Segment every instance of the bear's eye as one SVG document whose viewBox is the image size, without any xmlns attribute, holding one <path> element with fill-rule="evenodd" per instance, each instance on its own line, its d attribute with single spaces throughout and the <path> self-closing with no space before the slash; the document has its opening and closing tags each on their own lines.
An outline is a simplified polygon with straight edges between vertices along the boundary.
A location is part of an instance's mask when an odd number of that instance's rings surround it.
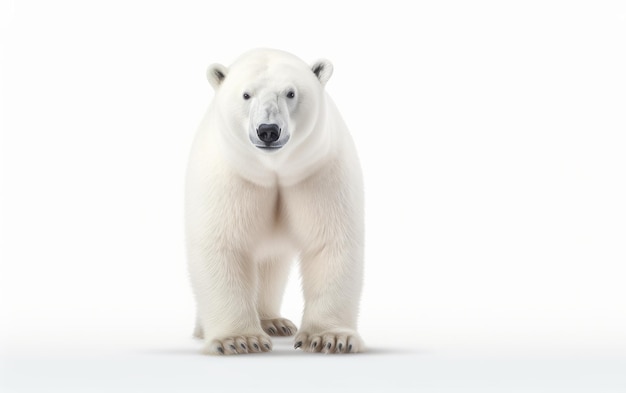
<svg viewBox="0 0 626 393">
<path fill-rule="evenodd" d="M 291 99 L 293 99 L 295 97 L 295 93 L 292 91 L 291 91 L 287 93 L 287 97 Z"/>
<path fill-rule="evenodd" d="M 244 100 L 246 100 L 250 99 L 250 95 L 248 93 L 244 93 L 243 96 Z"/>
</svg>

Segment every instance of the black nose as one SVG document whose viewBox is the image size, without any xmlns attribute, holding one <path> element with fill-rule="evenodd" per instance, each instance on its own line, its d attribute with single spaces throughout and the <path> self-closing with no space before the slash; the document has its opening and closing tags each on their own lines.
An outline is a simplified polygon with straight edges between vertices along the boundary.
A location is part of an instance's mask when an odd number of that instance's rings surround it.
<svg viewBox="0 0 626 393">
<path fill-rule="evenodd" d="M 281 129 L 279 128 L 277 124 L 261 124 L 257 130 L 257 134 L 260 140 L 268 145 L 278 140 L 279 138 Z"/>
</svg>

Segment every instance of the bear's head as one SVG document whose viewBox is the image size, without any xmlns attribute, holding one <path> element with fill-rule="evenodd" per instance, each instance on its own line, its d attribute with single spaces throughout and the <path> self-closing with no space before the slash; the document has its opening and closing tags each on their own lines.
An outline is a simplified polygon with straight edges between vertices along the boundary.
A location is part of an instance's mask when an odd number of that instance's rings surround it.
<svg viewBox="0 0 626 393">
<path fill-rule="evenodd" d="M 297 57 L 283 51 L 264 49 L 257 49 L 243 55 L 227 68 L 220 64 L 212 64 L 207 71 L 207 77 L 215 92 L 214 104 L 221 119 L 221 131 L 230 143 L 245 144 L 247 149 L 271 153 L 282 149 L 287 145 L 295 146 L 305 141 L 313 133 L 320 118 L 324 96 L 324 86 L 332 74 L 333 68 L 328 60 L 320 60 L 309 66 Z"/>
</svg>

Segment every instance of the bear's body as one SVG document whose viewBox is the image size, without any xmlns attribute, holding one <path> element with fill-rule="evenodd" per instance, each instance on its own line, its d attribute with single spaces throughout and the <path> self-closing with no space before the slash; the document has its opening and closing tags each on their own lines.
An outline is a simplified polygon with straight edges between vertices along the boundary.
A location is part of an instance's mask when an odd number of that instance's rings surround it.
<svg viewBox="0 0 626 393">
<path fill-rule="evenodd" d="M 364 349 L 356 328 L 363 269 L 363 189 L 360 167 L 352 139 L 337 109 L 323 88 L 332 73 L 332 64 L 321 60 L 310 67 L 293 55 L 275 50 L 259 49 L 244 54 L 228 69 L 218 64 L 209 67 L 207 77 L 217 92 L 201 124 L 192 148 L 187 176 L 186 199 L 186 230 L 190 275 L 197 303 L 197 336 L 205 339 L 205 353 L 224 354 L 268 351 L 272 348 L 268 335 L 295 335 L 295 347 L 314 352 L 358 352 Z M 305 306 L 300 330 L 278 314 L 291 262 L 299 255 Z"/>
</svg>

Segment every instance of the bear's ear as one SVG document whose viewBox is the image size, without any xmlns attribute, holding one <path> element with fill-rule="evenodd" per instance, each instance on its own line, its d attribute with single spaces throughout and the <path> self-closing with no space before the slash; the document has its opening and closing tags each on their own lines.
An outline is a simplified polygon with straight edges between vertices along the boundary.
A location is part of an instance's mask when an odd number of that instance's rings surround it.
<svg viewBox="0 0 626 393">
<path fill-rule="evenodd" d="M 333 71 L 333 66 L 331 62 L 325 59 L 321 59 L 312 64 L 311 68 L 313 72 L 319 80 L 323 87 L 326 84 L 332 75 Z"/>
<path fill-rule="evenodd" d="M 207 78 L 212 87 L 217 90 L 225 78 L 228 72 L 227 68 L 220 64 L 216 63 L 209 66 L 207 70 Z"/>
</svg>

